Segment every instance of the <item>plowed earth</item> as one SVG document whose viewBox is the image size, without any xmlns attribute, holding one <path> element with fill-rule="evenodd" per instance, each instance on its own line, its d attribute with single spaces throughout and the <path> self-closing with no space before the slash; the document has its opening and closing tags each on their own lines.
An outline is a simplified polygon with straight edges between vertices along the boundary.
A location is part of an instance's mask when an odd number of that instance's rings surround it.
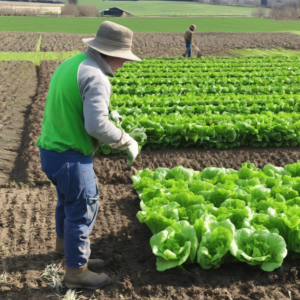
<svg viewBox="0 0 300 300">
<path fill-rule="evenodd" d="M 227 49 L 243 49 L 247 48 L 272 49 L 280 48 L 287 49 L 300 49 L 300 36 L 289 33 L 256 33 L 204 32 L 202 33 L 196 32 L 194 39 L 195 43 L 201 51 L 202 55 L 223 54 L 228 54 Z M 135 33 L 133 41 L 133 52 L 139 56 L 147 56 L 151 54 L 155 56 L 162 56 L 166 54 L 170 56 L 181 55 L 185 50 L 185 46 L 183 37 L 183 33 Z M 42 33 L 42 39 L 40 49 L 43 52 L 55 52 L 79 50 L 84 52 L 87 48 L 86 45 L 82 42 L 82 38 L 94 37 L 94 35 L 71 34 L 65 33 Z M 5 42 L 0 44 L 0 51 L 23 52 L 30 52 L 34 51 L 39 38 L 39 33 L 0 32 L 0 40 Z"/>
<path fill-rule="evenodd" d="M 300 49 L 300 36 L 289 33 L 227 33 L 217 32 L 199 33 L 195 32 L 194 42 L 204 55 L 221 53 L 225 54 L 227 49 L 242 49 L 249 48 L 272 49 L 280 47 L 286 49 Z M 183 33 L 134 33 L 133 44 L 133 52 L 139 56 L 147 56 L 151 54 L 155 56 L 162 56 L 166 54 L 172 56 L 181 55 L 185 50 L 185 45 L 183 37 Z M 87 48 L 81 38 L 95 37 L 93 35 L 60 34 L 56 33 L 43 33 L 41 47 L 41 51 L 69 51 L 76 50 L 85 51 Z"/>
<path fill-rule="evenodd" d="M 36 50 L 36 46 L 40 37 L 40 33 L 24 32 L 6 32 L 2 31 L 1 33 L 0 31 L 0 40 L 1 42 L 0 47 L 0 51 L 3 52 L 35 52 Z"/>
<path fill-rule="evenodd" d="M 111 284 L 103 289 L 94 291 L 83 290 L 81 294 L 89 299 L 93 293 L 96 299 L 226 299 L 244 300 L 249 299 L 265 300 L 274 299 L 300 299 L 298 272 L 300 268 L 299 260 L 290 261 L 286 260 L 282 268 L 270 273 L 266 273 L 242 264 L 227 264 L 216 270 L 201 270 L 197 264 L 190 266 L 185 272 L 175 269 L 161 273 L 156 271 L 155 258 L 149 245 L 149 240 L 152 234 L 145 224 L 140 224 L 135 216 L 139 208 L 139 199 L 132 187 L 130 176 L 134 174 L 134 169 L 165 167 L 171 168 L 180 165 L 198 170 L 211 166 L 238 168 L 242 162 L 251 161 L 259 168 L 269 163 L 279 166 L 300 160 L 300 148 L 242 148 L 230 150 L 207 150 L 206 149 L 187 149 L 143 151 L 133 166 L 127 167 L 125 157 L 115 156 L 94 158 L 94 168 L 100 184 L 100 208 L 91 239 L 92 257 L 101 257 L 107 261 L 107 266 L 102 270 L 111 276 Z M 37 70 L 38 82 L 35 89 L 36 71 L 34 67 L 28 84 L 32 84 L 33 96 L 27 111 L 28 116 L 25 121 L 20 122 L 21 126 L 12 130 L 10 135 L 20 131 L 22 137 L 14 167 L 7 179 L 6 184 L 0 190 L 0 202 L 2 208 L 0 212 L 0 274 L 6 272 L 8 281 L 0 285 L 0 299 L 20 300 L 33 299 L 58 299 L 53 288 L 49 287 L 40 277 L 46 265 L 53 263 L 63 263 L 63 257 L 55 253 L 55 222 L 54 217 L 56 201 L 56 194 L 54 189 L 41 171 L 39 163 L 39 154 L 34 144 L 40 133 L 43 112 L 51 74 L 58 65 L 59 61 L 43 62 Z M 9 183 L 10 180 L 35 183 L 36 187 L 20 189 L 16 184 Z M 8 96 L 13 89 L 11 85 L 5 86 Z M 22 121 L 23 110 L 19 110 L 15 112 Z M 0 169 L 4 167 L 4 160 L 0 160 Z M 16 99 L 24 97 L 23 93 L 17 94 Z"/>
<path fill-rule="evenodd" d="M 13 170 L 21 142 L 25 120 L 27 116 L 29 107 L 36 90 L 37 84 L 36 68 L 33 63 L 25 62 L 0 62 L 0 145 L 0 186 L 8 181 L 10 174 Z"/>
</svg>

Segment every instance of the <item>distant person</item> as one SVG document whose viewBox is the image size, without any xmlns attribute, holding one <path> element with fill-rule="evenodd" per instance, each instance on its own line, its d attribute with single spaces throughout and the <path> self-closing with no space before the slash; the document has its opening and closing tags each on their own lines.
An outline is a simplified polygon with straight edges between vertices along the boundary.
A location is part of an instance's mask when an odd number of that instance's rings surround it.
<svg viewBox="0 0 300 300">
<path fill-rule="evenodd" d="M 190 56 L 191 58 L 191 51 L 192 45 L 195 46 L 193 40 L 193 35 L 196 29 L 196 27 L 193 23 L 192 25 L 190 25 L 189 29 L 185 32 L 184 37 L 186 45 L 186 50 L 184 54 L 183 53 L 183 57 L 186 57 L 187 54 L 189 58 Z"/>
<path fill-rule="evenodd" d="M 100 259 L 90 259 L 90 241 L 89 236 L 93 228 L 98 211 L 99 186 L 94 172 L 92 154 L 100 143 L 109 144 L 112 148 L 129 152 L 134 159 L 139 151 L 137 142 L 125 132 L 116 127 L 109 119 L 109 105 L 112 88 L 108 77 L 114 77 L 114 72 L 123 66 L 125 61 L 141 61 L 131 51 L 133 32 L 127 28 L 109 21 L 104 21 L 101 25 L 95 38 L 82 39 L 84 43 L 89 46 L 88 50 L 64 61 L 55 71 L 52 76 L 45 108 L 41 135 L 36 144 L 40 148 L 40 153 L 42 169 L 50 180 L 56 187 L 58 199 L 55 215 L 56 223 L 56 251 L 65 255 L 66 270 L 65 279 L 65 285 L 69 288 L 77 288 L 98 289 L 110 282 L 109 277 L 103 273 L 99 274 L 89 271 L 91 267 L 100 271 L 104 266 L 104 261 Z"/>
</svg>

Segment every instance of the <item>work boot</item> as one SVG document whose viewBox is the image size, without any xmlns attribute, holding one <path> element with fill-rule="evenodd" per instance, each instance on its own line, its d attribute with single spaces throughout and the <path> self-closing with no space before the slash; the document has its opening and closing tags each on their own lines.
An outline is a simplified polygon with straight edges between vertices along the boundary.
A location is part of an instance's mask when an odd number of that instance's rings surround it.
<svg viewBox="0 0 300 300">
<path fill-rule="evenodd" d="M 70 268 L 66 266 L 65 269 L 66 269 L 65 278 L 65 284 L 67 288 L 69 288 L 73 289 L 78 288 L 83 289 L 81 288 L 90 289 L 97 289 L 102 287 L 110 283 L 110 279 L 107 275 L 103 273 L 99 274 L 92 272 L 88 270 L 87 265 L 84 266 L 84 267 L 77 269 Z"/>
<path fill-rule="evenodd" d="M 88 263 L 88 267 L 94 269 L 99 269 L 104 267 L 105 265 L 105 264 L 104 260 L 100 259 L 89 259 Z"/>
<path fill-rule="evenodd" d="M 64 255 L 64 239 L 61 238 L 57 236 L 56 239 L 56 252 L 62 255 Z"/>
<path fill-rule="evenodd" d="M 88 267 L 95 269 L 99 269 L 104 267 L 105 263 L 103 260 L 99 259 L 89 259 L 88 263 Z M 61 238 L 57 236 L 56 239 L 56 252 L 62 255 L 64 255 L 64 239 Z"/>
</svg>

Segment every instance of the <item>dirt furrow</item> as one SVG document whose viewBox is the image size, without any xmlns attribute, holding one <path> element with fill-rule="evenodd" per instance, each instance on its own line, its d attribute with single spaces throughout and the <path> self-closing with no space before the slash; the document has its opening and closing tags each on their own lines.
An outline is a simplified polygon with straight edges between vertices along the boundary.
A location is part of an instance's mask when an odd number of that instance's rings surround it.
<svg viewBox="0 0 300 300">
<path fill-rule="evenodd" d="M 0 146 L 0 186 L 8 182 L 10 177 L 10 174 L 14 167 L 15 161 L 19 151 L 23 151 L 20 147 L 24 130 L 26 133 L 26 128 L 24 125 L 28 116 L 28 109 L 32 101 L 37 85 L 37 77 L 35 65 L 33 63 L 25 62 L 0 62 Z"/>
</svg>

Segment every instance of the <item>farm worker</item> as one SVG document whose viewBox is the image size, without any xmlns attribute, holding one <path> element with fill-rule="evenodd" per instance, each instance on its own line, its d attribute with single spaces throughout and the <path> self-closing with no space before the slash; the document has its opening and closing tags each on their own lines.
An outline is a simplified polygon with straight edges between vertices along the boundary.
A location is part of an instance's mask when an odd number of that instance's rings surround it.
<svg viewBox="0 0 300 300">
<path fill-rule="evenodd" d="M 191 25 L 190 25 L 189 29 L 185 32 L 184 37 L 186 45 L 186 51 L 183 55 L 185 58 L 188 53 L 188 57 L 191 57 L 191 47 L 192 45 L 195 46 L 193 40 L 193 33 L 195 32 L 196 28 L 197 27 L 193 24 Z"/>
<path fill-rule="evenodd" d="M 82 39 L 84 43 L 89 46 L 88 50 L 65 61 L 53 73 L 51 80 L 45 108 L 41 134 L 36 143 L 40 150 L 42 170 L 57 188 L 58 201 L 55 212 L 57 237 L 56 246 L 57 252 L 64 254 L 66 266 L 65 283 L 68 288 L 80 288 L 97 289 L 109 283 L 109 278 L 105 273 L 98 274 L 90 271 L 87 267 L 100 268 L 104 267 L 104 261 L 100 259 L 90 259 L 90 242 L 89 237 L 95 222 L 98 210 L 99 189 L 93 168 L 93 161 L 91 155 L 101 142 L 107 144 L 118 150 L 128 150 L 135 158 L 138 153 L 138 145 L 136 141 L 109 121 L 109 102 L 112 90 L 108 77 L 113 77 L 114 72 L 123 66 L 125 61 L 141 61 L 131 51 L 133 32 L 127 28 L 106 20 L 101 25 L 95 38 Z"/>
</svg>

